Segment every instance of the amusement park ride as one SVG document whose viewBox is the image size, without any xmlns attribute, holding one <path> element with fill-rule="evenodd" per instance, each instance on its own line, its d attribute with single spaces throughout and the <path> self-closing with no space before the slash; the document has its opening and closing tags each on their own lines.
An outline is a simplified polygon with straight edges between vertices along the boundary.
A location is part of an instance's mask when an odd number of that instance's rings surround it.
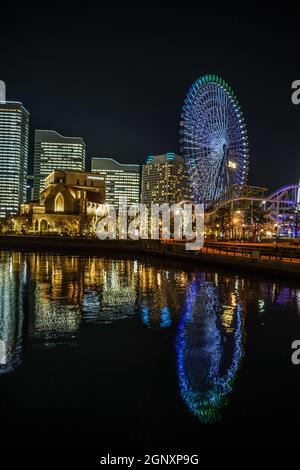
<svg viewBox="0 0 300 470">
<path fill-rule="evenodd" d="M 244 117 L 237 99 L 231 87 L 221 78 L 215 75 L 205 75 L 198 79 L 190 88 L 185 99 L 180 122 L 180 137 L 181 152 L 185 160 L 188 175 L 190 182 L 194 203 L 205 203 L 206 216 L 211 216 L 215 214 L 223 207 L 233 208 L 244 202 L 248 202 L 248 208 L 258 207 L 264 215 L 264 219 L 275 227 L 277 235 L 299 236 L 300 228 L 300 184 L 293 184 L 283 187 L 269 195 L 265 195 L 267 189 L 247 186 L 248 169 L 249 161 L 248 140 Z"/>
</svg>

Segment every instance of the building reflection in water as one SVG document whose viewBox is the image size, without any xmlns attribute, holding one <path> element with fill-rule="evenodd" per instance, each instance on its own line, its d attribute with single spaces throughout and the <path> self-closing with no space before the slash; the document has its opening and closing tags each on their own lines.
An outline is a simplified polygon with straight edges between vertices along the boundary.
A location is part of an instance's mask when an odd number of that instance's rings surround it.
<svg viewBox="0 0 300 470">
<path fill-rule="evenodd" d="M 81 286 L 81 277 L 78 268 L 78 258 L 74 257 L 65 257 L 56 255 L 38 254 L 28 255 L 28 262 L 30 274 L 29 289 L 30 293 L 29 298 L 30 305 L 29 334 L 31 346 L 40 347 L 51 347 L 58 344 L 76 344 L 78 337 L 78 332 L 81 321 L 81 305 L 82 301 Z"/>
<path fill-rule="evenodd" d="M 140 266 L 139 303 L 139 308 L 142 320 L 147 327 L 154 328 L 167 328 L 171 326 L 179 319 L 181 307 L 189 277 L 187 273 L 179 271 L 175 272 L 169 271 L 162 268 L 147 266 Z"/>
<path fill-rule="evenodd" d="M 26 262 L 20 254 L 15 253 L 9 256 L 0 252 L 0 375 L 9 373 L 14 371 L 21 363 L 23 340 L 24 316 L 24 292 L 23 288 L 25 284 L 27 267 Z"/>
<path fill-rule="evenodd" d="M 222 409 L 226 404 L 230 394 L 241 363 L 243 352 L 243 333 L 244 313 L 236 291 L 237 285 L 231 290 L 227 288 L 225 278 L 220 283 L 218 278 L 211 281 L 202 275 L 188 285 L 185 302 L 181 319 L 179 323 L 176 341 L 177 361 L 179 385 L 182 398 L 190 410 L 194 414 L 204 423 L 218 421 L 221 417 Z"/>
<path fill-rule="evenodd" d="M 85 275 L 84 284 L 83 313 L 84 321 L 102 323 L 106 324 L 132 316 L 136 312 L 136 308 L 138 293 L 138 272 L 136 268 L 137 262 L 129 260 L 97 259 L 90 259 L 90 263 L 94 266 L 92 267 L 93 277 L 88 279 Z"/>
<path fill-rule="evenodd" d="M 30 335 L 32 339 L 38 338 L 47 346 L 63 342 L 77 342 L 79 326 L 83 322 L 107 324 L 130 317 L 138 311 L 142 313 L 142 320 L 149 327 L 166 327 L 171 325 L 175 319 L 179 318 L 181 305 L 188 280 L 188 276 L 185 272 L 170 271 L 160 268 L 147 265 L 134 260 L 123 260 L 104 258 L 86 258 L 36 254 L 29 257 L 28 262 L 30 269 L 31 309 L 33 316 L 30 326 Z"/>
<path fill-rule="evenodd" d="M 86 322 L 107 324 L 131 317 L 137 312 L 141 312 L 143 323 L 150 327 L 167 327 L 172 325 L 175 319 L 179 318 L 182 301 L 188 280 L 188 273 L 174 270 L 170 271 L 142 263 L 135 260 L 124 260 L 105 258 L 66 256 L 41 254 L 28 255 L 28 262 L 30 274 L 29 288 L 30 292 L 30 309 L 33 313 L 30 322 L 30 337 L 33 343 L 48 347 L 62 342 L 76 344 L 80 325 Z"/>
</svg>

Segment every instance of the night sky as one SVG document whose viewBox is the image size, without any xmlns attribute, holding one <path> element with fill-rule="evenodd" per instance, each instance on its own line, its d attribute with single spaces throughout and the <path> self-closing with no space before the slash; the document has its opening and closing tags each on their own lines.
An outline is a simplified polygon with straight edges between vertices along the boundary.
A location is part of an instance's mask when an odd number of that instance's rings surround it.
<svg viewBox="0 0 300 470">
<path fill-rule="evenodd" d="M 300 177 L 300 107 L 291 103 L 291 82 L 300 78 L 300 7 L 283 10 L 253 7 L 243 12 L 226 1 L 221 8 L 215 1 L 209 8 L 199 0 L 197 8 L 192 2 L 181 2 L 181 7 L 168 6 L 160 7 L 152 2 L 129 2 L 124 5 L 110 2 L 106 6 L 89 3 L 24 2 L 23 6 L 11 1 L 9 6 L 1 6 L 0 56 L 0 78 L 6 82 L 8 100 L 21 100 L 31 115 L 30 164 L 32 168 L 33 136 L 35 128 L 55 130 L 66 136 L 81 136 L 86 140 L 88 160 L 93 156 L 111 156 L 122 162 L 143 163 L 147 155 L 179 150 L 179 125 L 181 109 L 186 91 L 201 74 L 214 73 L 224 78 L 233 87 L 245 114 L 250 146 L 250 170 L 249 183 L 274 188 L 298 181 Z"/>
</svg>

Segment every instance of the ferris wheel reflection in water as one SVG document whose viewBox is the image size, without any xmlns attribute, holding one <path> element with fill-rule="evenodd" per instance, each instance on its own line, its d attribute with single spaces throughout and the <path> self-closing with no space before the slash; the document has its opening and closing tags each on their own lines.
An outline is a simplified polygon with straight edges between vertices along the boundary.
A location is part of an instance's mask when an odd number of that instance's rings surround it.
<svg viewBox="0 0 300 470">
<path fill-rule="evenodd" d="M 181 397 L 192 413 L 198 417 L 202 423 L 214 422 L 222 418 L 222 411 L 226 405 L 242 362 L 244 342 L 244 311 L 236 293 L 231 294 L 231 303 L 227 306 L 226 301 L 228 297 L 223 287 L 219 287 L 201 276 L 190 283 L 187 292 L 183 312 L 178 327 L 176 342 L 178 378 Z"/>
</svg>

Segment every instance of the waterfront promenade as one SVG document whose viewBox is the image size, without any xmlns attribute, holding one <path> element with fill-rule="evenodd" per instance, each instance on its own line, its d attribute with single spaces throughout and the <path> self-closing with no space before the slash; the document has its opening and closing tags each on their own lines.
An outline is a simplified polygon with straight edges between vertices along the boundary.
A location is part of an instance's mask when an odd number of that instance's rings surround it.
<svg viewBox="0 0 300 470">
<path fill-rule="evenodd" d="M 266 244 L 224 243 L 207 242 L 201 251 L 186 251 L 184 243 L 176 243 L 172 241 L 146 240 L 108 240 L 102 241 L 95 238 L 69 238 L 49 236 L 1 236 L 0 241 L 0 250 L 6 250 L 38 252 L 55 252 L 67 254 L 98 255 L 107 255 L 154 256 L 161 257 L 165 259 L 172 259 L 186 261 L 200 265 L 218 265 L 232 269 L 266 272 L 300 278 L 300 247 Z"/>
</svg>

